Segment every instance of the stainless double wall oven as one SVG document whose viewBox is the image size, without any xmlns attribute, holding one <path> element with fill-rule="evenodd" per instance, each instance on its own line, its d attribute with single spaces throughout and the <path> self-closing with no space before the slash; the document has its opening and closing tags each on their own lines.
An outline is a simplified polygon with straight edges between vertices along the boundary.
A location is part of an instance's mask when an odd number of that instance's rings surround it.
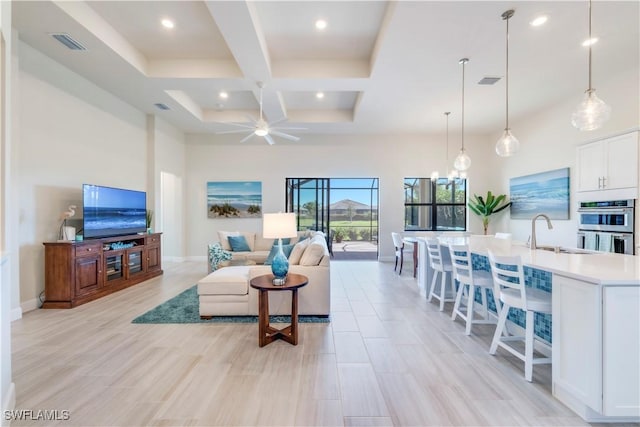
<svg viewBox="0 0 640 427">
<path fill-rule="evenodd" d="M 634 254 L 634 232 L 635 200 L 618 200 L 613 201 L 581 202 L 578 210 L 579 220 L 579 229 L 577 235 L 577 246 L 580 248 L 625 254 Z"/>
</svg>

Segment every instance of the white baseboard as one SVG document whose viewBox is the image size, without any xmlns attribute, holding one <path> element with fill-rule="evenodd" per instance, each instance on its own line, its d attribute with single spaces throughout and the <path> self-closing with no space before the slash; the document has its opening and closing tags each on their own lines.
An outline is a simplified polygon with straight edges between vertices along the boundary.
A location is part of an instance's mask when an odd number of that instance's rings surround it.
<svg viewBox="0 0 640 427">
<path fill-rule="evenodd" d="M 203 256 L 191 256 L 185 258 L 187 259 L 185 260 L 190 261 L 207 262 L 207 256 L 205 255 L 201 255 Z"/>
<path fill-rule="evenodd" d="M 15 383 L 11 382 L 8 389 L 7 394 L 4 399 L 2 403 L 2 415 L 3 413 L 1 424 L 3 426 L 9 426 L 11 421 L 12 420 L 6 420 L 4 415 L 6 411 L 10 411 L 15 409 L 16 397 L 15 387 Z"/>
<path fill-rule="evenodd" d="M 39 308 L 41 304 L 38 298 L 34 298 L 34 299 L 29 300 L 22 303 L 20 308 L 21 310 L 20 318 L 22 313 L 24 313 L 35 310 Z"/>
<path fill-rule="evenodd" d="M 22 314 L 23 312 L 21 307 L 16 307 L 18 308 L 13 308 L 10 313 L 10 322 L 12 322 L 14 321 L 22 318 Z"/>
<path fill-rule="evenodd" d="M 162 260 L 164 261 L 173 262 L 184 262 L 188 259 L 184 257 L 168 256 L 163 256 Z"/>
</svg>

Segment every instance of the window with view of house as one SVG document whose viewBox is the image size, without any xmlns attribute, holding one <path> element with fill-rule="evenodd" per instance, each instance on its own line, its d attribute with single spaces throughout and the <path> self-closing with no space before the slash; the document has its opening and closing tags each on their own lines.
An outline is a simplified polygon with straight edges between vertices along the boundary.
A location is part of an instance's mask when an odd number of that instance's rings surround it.
<svg viewBox="0 0 640 427">
<path fill-rule="evenodd" d="M 405 212 L 404 231 L 466 231 L 466 179 L 452 179 L 442 178 L 435 180 L 428 178 L 404 178 L 404 202 Z"/>
</svg>

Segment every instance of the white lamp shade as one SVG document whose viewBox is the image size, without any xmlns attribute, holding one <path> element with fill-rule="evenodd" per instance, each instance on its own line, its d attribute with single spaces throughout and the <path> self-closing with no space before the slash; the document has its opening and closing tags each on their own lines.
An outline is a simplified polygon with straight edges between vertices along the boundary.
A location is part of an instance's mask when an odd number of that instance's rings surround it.
<svg viewBox="0 0 640 427">
<path fill-rule="evenodd" d="M 263 238 L 289 238 L 297 236 L 297 229 L 295 213 L 265 213 L 263 216 Z"/>
</svg>

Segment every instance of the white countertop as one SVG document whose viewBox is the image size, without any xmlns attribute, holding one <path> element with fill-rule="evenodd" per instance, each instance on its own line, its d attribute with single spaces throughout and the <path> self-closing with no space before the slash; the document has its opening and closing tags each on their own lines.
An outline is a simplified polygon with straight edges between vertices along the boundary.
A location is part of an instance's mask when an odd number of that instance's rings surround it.
<svg viewBox="0 0 640 427">
<path fill-rule="evenodd" d="M 520 255 L 524 265 L 567 277 L 600 285 L 640 285 L 640 256 L 625 255 L 610 253 L 596 252 L 585 254 L 556 253 L 552 251 L 540 250 L 532 250 L 525 246 L 524 243 L 501 239 L 496 239 L 492 236 L 473 235 L 468 237 L 459 237 L 441 236 L 437 238 L 444 244 L 469 244 L 470 249 L 473 253 L 486 256 L 489 248 L 498 255 Z"/>
</svg>

